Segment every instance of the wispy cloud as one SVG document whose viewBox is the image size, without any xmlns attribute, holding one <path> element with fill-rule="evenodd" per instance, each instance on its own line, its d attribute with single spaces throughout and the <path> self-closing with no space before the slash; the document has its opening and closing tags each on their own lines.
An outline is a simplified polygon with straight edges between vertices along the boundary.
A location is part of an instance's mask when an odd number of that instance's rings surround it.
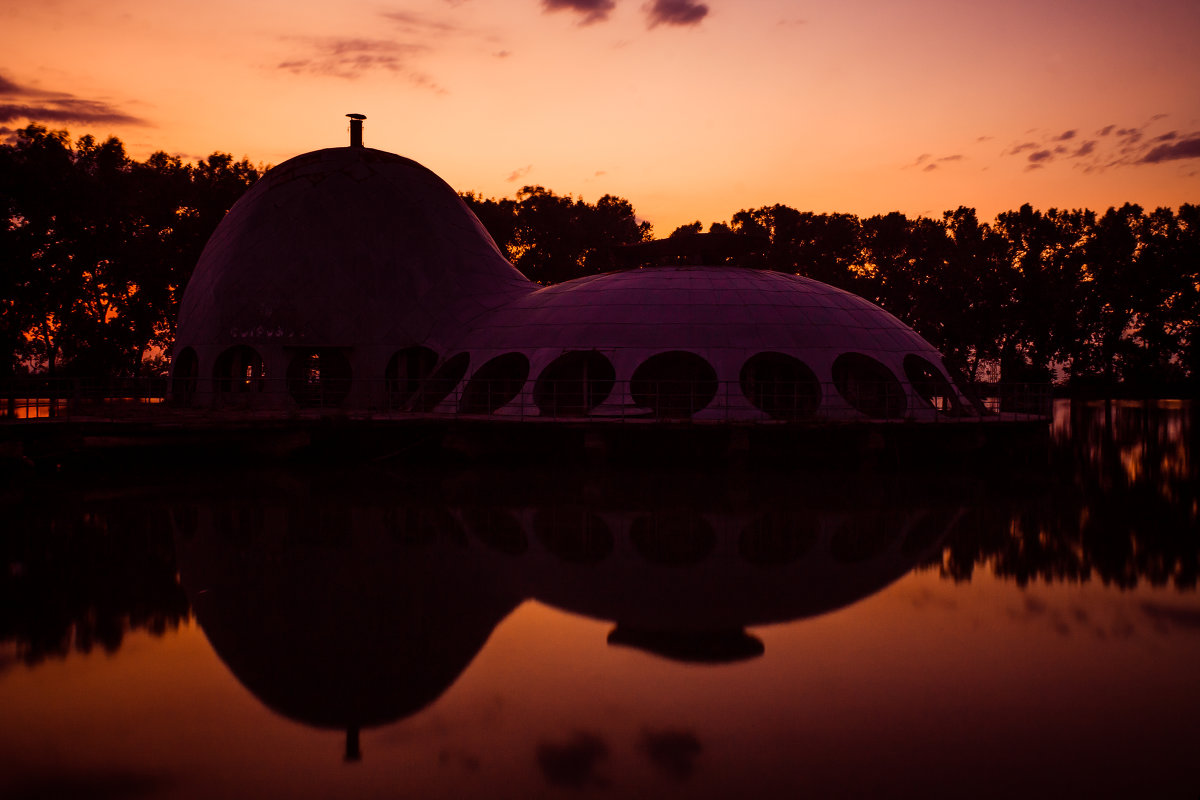
<svg viewBox="0 0 1200 800">
<path fill-rule="evenodd" d="M 528 174 L 532 169 L 532 164 L 513 170 L 505 180 L 508 182 L 515 182 L 521 179 Z"/>
<path fill-rule="evenodd" d="M 615 7 L 615 0 L 542 0 L 542 5 L 546 12 L 569 11 L 580 15 L 580 25 L 587 25 L 606 20 Z"/>
<path fill-rule="evenodd" d="M 440 87 L 427 75 L 415 66 L 416 57 L 429 50 L 425 45 L 386 39 L 372 39 L 357 37 L 286 37 L 285 41 L 296 43 L 302 52 L 277 64 L 277 69 L 298 74 L 314 75 L 354 80 L 369 73 L 382 71 L 402 76 L 417 85 L 440 91 Z"/>
<path fill-rule="evenodd" d="M 694 2 L 690 0 L 655 0 L 645 7 L 648 17 L 648 27 L 653 28 L 659 25 L 686 26 L 698 25 L 709 13 L 709 8 L 706 4 Z"/>
<path fill-rule="evenodd" d="M 82 98 L 65 92 L 49 91 L 21 85 L 0 74 L 0 123 L 19 121 L 64 123 L 73 122 L 87 124 L 148 125 L 148 121 L 122 111 L 105 101 Z"/>
<path fill-rule="evenodd" d="M 1041 169 L 1057 162 L 1064 162 L 1085 172 L 1096 172 L 1118 167 L 1132 167 L 1195 159 L 1200 159 L 1200 131 L 1187 132 L 1176 130 L 1157 132 L 1152 129 L 1167 115 L 1157 114 L 1140 126 L 1122 126 L 1118 124 L 1108 124 L 1095 131 L 1092 137 L 1080 140 L 1078 128 L 1057 133 L 1045 132 L 1035 139 L 1012 144 L 1002 151 L 1002 157 L 1021 156 L 1026 163 L 1025 170 Z"/>
</svg>

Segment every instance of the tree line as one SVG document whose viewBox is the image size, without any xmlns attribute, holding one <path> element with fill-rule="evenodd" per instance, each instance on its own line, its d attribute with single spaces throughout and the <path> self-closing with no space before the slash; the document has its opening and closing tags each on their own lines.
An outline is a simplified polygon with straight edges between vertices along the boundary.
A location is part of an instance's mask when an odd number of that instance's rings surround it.
<svg viewBox="0 0 1200 800">
<path fill-rule="evenodd" d="M 804 275 L 870 298 L 914 328 L 944 354 L 949 367 L 969 379 L 1044 380 L 1057 377 L 1077 386 L 1150 390 L 1200 384 L 1200 205 L 1148 210 L 1128 203 L 1100 214 L 1087 209 L 1040 211 L 1026 205 L 985 222 L 971 208 L 959 207 L 937 219 L 892 213 L 862 218 L 849 214 L 804 212 L 781 204 L 740 211 L 706 229 L 745 244 L 715 261 Z M 0 229 L 0 377 L 34 371 L 65 375 L 158 374 L 170 345 L 180 297 L 206 240 L 232 204 L 265 170 L 221 152 L 191 165 L 160 151 L 141 161 L 130 158 L 116 137 L 100 142 L 31 124 L 0 148 L 0 201 L 5 225 Z M 549 284 L 617 268 L 622 247 L 649 241 L 654 233 L 626 199 L 607 194 L 594 203 L 529 185 L 507 199 L 462 195 L 515 266 L 533 281 Z M 706 230 L 699 220 L 671 232 L 676 239 Z M 679 261 L 679 256 L 659 256 L 656 263 Z"/>
</svg>

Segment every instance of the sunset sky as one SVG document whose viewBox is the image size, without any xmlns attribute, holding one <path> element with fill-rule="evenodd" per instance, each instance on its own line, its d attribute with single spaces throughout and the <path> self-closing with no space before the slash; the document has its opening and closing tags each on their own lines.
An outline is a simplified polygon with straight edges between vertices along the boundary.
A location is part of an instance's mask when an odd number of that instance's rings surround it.
<svg viewBox="0 0 1200 800">
<path fill-rule="evenodd" d="M 415 158 L 460 190 L 501 197 L 532 183 L 593 202 L 606 192 L 623 196 L 664 236 L 680 223 L 726 220 L 739 209 L 779 203 L 810 211 L 931 215 L 966 204 L 986 218 L 1028 202 L 1039 208 L 1200 203 L 1200 3 L 1195 0 L 1008 0 L 986 4 L 944 0 L 809 2 L 758 0 L 312 0 L 183 3 L 166 0 L 45 0 L 0 5 L 0 138 L 33 121 L 79 134 L 118 135 L 136 158 L 161 149 L 193 161 L 218 149 L 263 165 L 348 140 L 346 112 L 366 113 L 365 144 Z"/>
</svg>

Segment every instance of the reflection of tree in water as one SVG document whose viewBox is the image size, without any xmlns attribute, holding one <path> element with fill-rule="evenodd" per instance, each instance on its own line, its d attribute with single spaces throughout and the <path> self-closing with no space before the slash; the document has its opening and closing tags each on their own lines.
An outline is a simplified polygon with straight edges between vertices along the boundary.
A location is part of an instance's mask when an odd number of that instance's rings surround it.
<svg viewBox="0 0 1200 800">
<path fill-rule="evenodd" d="M 1022 586 L 1030 580 L 1083 581 L 1094 578 L 1126 589 L 1144 581 L 1157 585 L 1195 588 L 1200 554 L 1198 508 L 1200 504 L 1200 475 L 1195 462 L 1197 439 L 1194 410 L 1189 403 L 1147 403 L 1077 404 L 1060 406 L 1065 415 L 1056 429 L 1051 470 L 1043 481 L 1008 482 L 993 500 L 977 508 L 960 523 L 947 545 L 943 569 L 955 579 L 969 579 L 977 566 L 986 563 L 1000 576 L 1015 578 Z"/>
<path fill-rule="evenodd" d="M 15 641 L 22 660 L 32 665 L 48 657 L 63 657 L 73 649 L 86 654 L 99 645 L 105 652 L 116 652 L 128 631 L 146 630 L 158 636 L 189 618 L 188 603 L 175 578 L 176 570 L 169 514 L 163 507 L 108 499 L 92 499 L 59 489 L 45 494 L 35 490 L 15 492 L 15 503 L 3 503 L 4 532 L 0 538 L 0 641 Z"/>
</svg>

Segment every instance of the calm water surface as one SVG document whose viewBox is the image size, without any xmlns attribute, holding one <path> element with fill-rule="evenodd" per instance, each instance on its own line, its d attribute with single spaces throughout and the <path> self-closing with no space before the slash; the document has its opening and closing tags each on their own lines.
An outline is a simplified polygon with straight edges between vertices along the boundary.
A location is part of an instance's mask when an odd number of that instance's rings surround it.
<svg viewBox="0 0 1200 800">
<path fill-rule="evenodd" d="M 12 484 L 1 492 L 6 522 L 0 544 L 0 797 L 781 797 L 785 796 L 1196 797 L 1200 789 L 1200 602 L 1195 591 L 1200 538 L 1197 414 L 1187 403 L 1058 405 L 1048 467 L 914 475 L 546 471 L 434 471 L 392 464 L 362 468 L 75 476 Z"/>
</svg>

